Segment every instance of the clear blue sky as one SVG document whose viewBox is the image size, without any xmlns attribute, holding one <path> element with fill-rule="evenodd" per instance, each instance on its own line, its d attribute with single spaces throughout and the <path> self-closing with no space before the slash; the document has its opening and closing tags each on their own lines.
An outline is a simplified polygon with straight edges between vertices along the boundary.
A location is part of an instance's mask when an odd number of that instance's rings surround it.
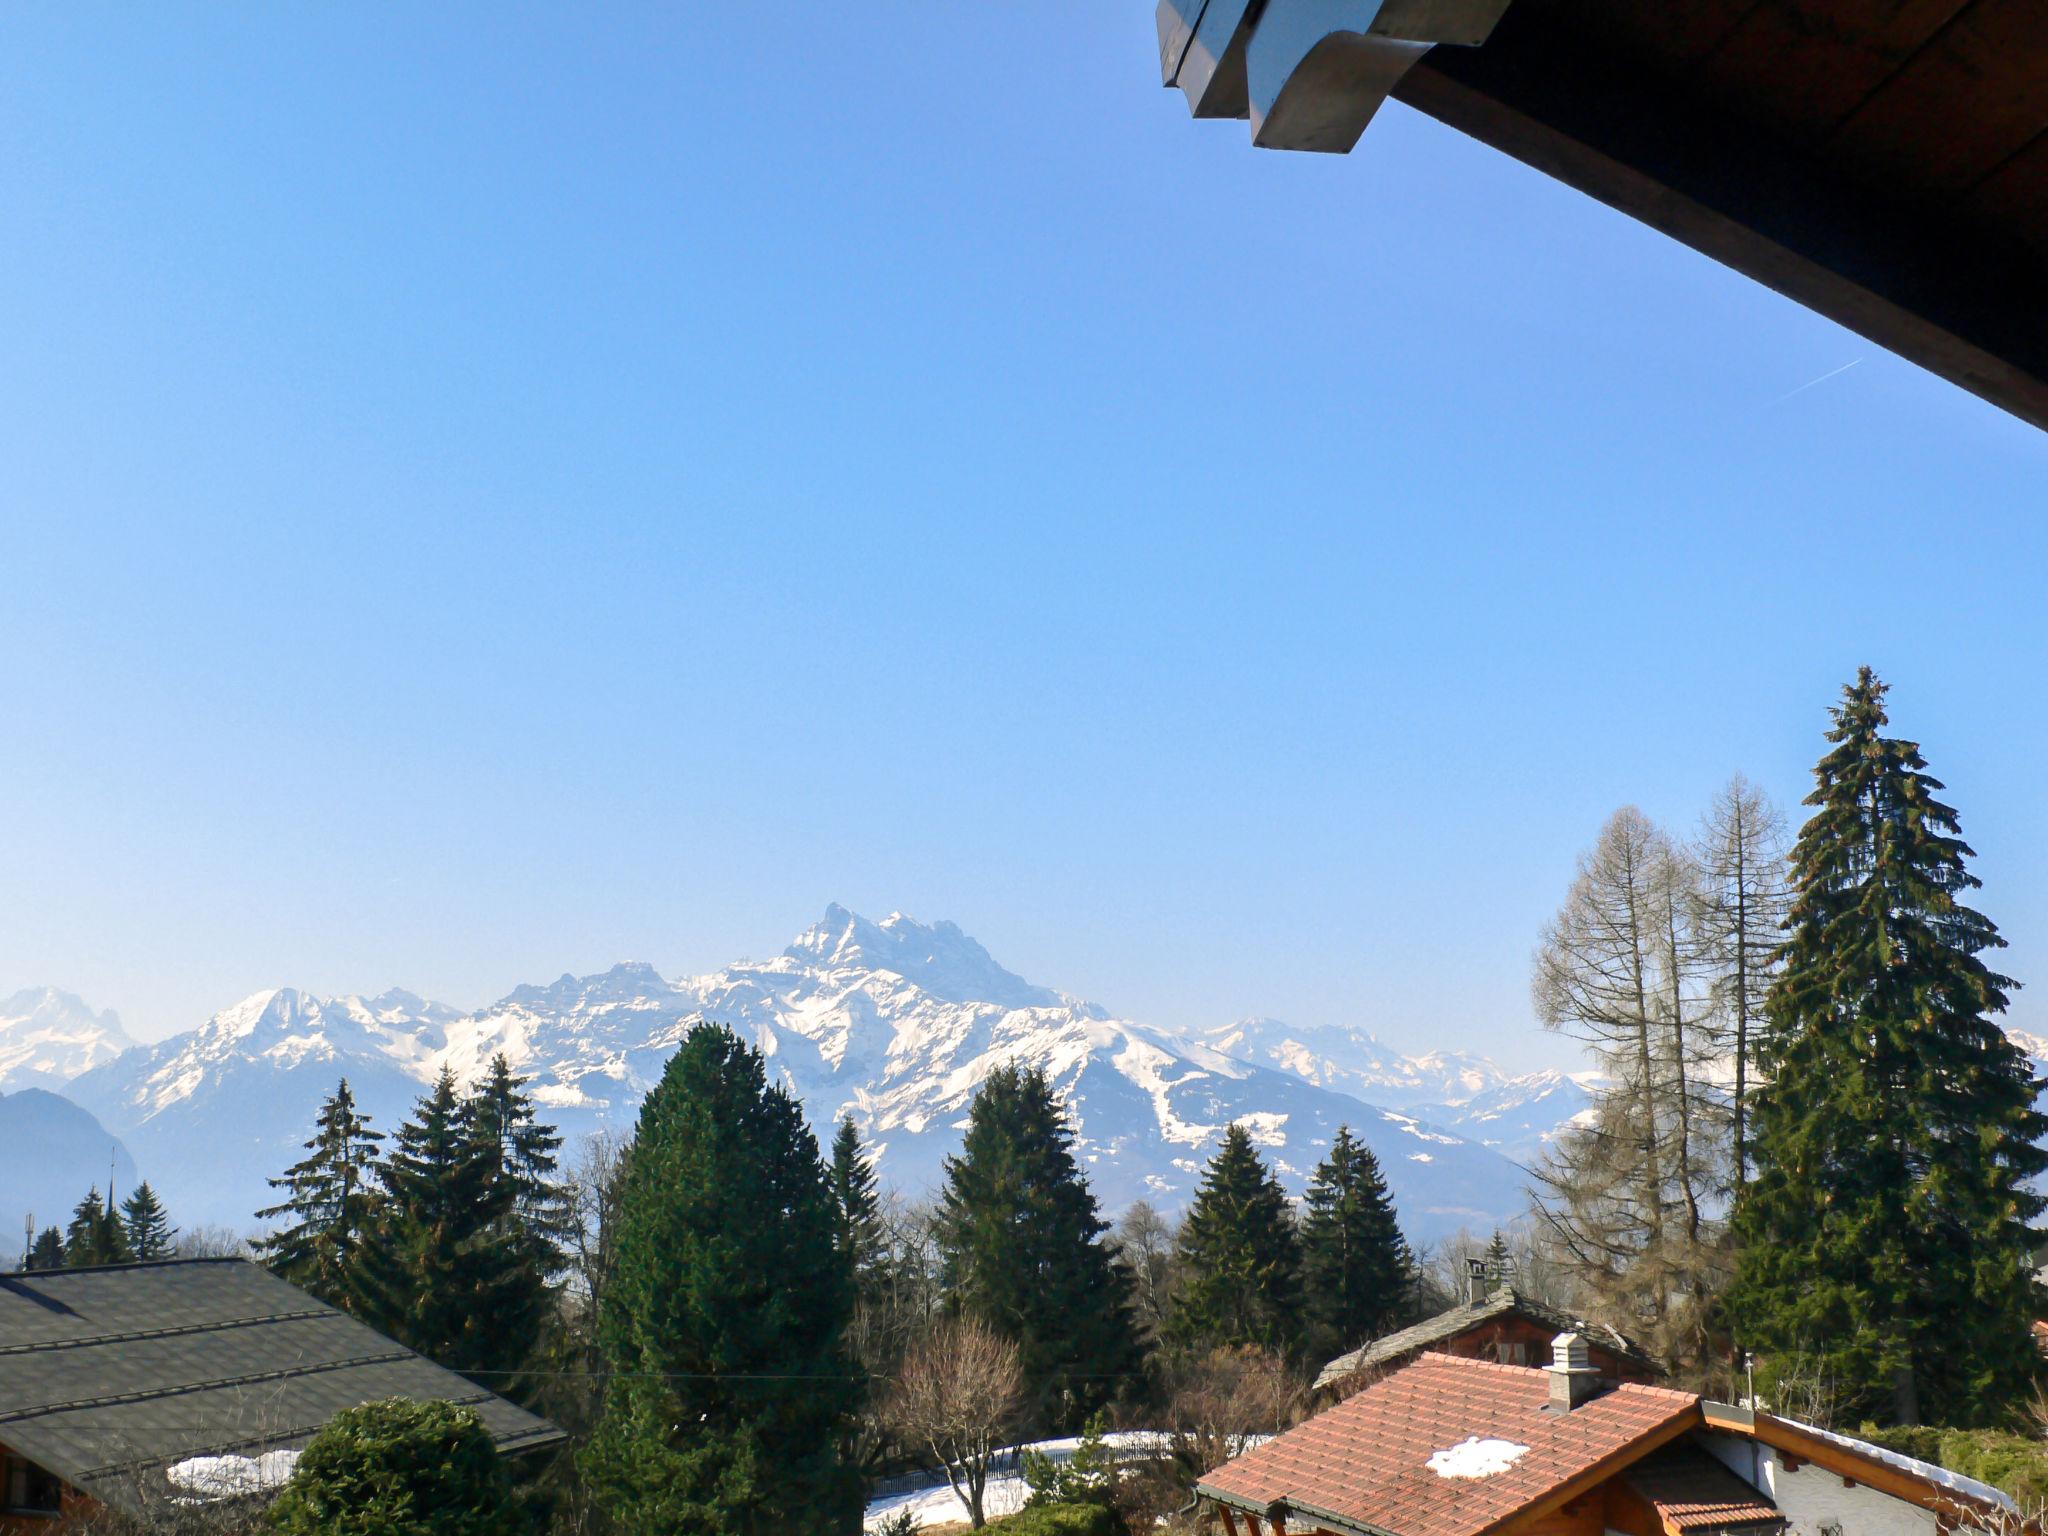
<svg viewBox="0 0 2048 1536">
<path fill-rule="evenodd" d="M 1542 1060 L 1525 993 L 1529 949 L 1600 821 L 1627 800 L 1683 827 L 1734 769 L 1795 800 L 1837 686 L 1868 660 L 1960 804 L 2023 992 L 2015 1017 L 2048 1021 L 2048 824 L 2042 787 L 2048 439 L 1743 279 L 1407 110 L 1391 106 L 1348 159 L 1254 153 L 1241 123 L 1194 123 L 1157 81 L 1149 2 L 761 4 L 713 6 L 40 7 L 12 13 L 0 66 L 0 986 L 63 984 L 160 1035 L 263 985 L 415 989 L 473 1006 L 523 981 L 639 957 L 680 974 L 775 950 L 828 902 L 956 919 L 1024 974 L 1164 1024 L 1263 1013 Z"/>
</svg>

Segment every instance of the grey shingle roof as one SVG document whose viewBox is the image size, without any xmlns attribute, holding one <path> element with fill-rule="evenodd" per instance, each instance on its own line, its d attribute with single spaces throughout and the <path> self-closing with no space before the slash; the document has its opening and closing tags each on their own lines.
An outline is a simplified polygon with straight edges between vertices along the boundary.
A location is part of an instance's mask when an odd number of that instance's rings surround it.
<svg viewBox="0 0 2048 1536">
<path fill-rule="evenodd" d="M 1581 1320 L 1524 1296 L 1509 1287 L 1501 1287 L 1480 1302 L 1458 1306 L 1402 1330 L 1387 1334 L 1329 1362 L 1315 1380 L 1317 1390 L 1337 1384 L 1360 1372 L 1399 1362 L 1418 1352 L 1457 1337 L 1473 1327 L 1516 1314 L 1553 1333 L 1579 1331 L 1590 1344 L 1659 1374 L 1663 1368 L 1632 1340 L 1615 1329 Z"/>
<path fill-rule="evenodd" d="M 201 1454 L 246 1454 L 301 1445 L 338 1410 L 383 1398 L 441 1399 L 473 1405 L 502 1453 L 521 1451 L 564 1440 L 560 1429 L 434 1364 L 243 1259 L 210 1259 L 0 1275 L 0 1443 L 112 1505 L 134 1506 L 138 1489 L 165 1466 Z"/>
</svg>

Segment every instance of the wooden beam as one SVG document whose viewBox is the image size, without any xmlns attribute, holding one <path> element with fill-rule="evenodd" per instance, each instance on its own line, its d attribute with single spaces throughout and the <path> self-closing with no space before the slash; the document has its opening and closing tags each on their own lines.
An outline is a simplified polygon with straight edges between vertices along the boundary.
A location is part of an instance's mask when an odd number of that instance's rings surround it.
<svg viewBox="0 0 2048 1536">
<path fill-rule="evenodd" d="M 1600 52 L 1596 41 L 1551 24 L 1552 11 L 1512 5 L 1482 48 L 1434 48 L 1393 85 L 1394 97 L 1627 213 L 2045 430 L 2048 422 L 2048 262 L 2028 248 L 1944 216 L 1853 187 L 1840 174 L 1661 79 L 1647 77 L 1637 62 Z"/>
<path fill-rule="evenodd" d="M 1702 1417 L 1696 1406 L 1658 1428 L 1613 1451 L 1572 1478 L 1552 1489 L 1547 1495 L 1522 1506 L 1481 1528 L 1480 1535 L 1544 1518 L 1586 1494 L 1601 1487 L 1611 1476 L 1657 1449 L 1701 1427 Z"/>
</svg>

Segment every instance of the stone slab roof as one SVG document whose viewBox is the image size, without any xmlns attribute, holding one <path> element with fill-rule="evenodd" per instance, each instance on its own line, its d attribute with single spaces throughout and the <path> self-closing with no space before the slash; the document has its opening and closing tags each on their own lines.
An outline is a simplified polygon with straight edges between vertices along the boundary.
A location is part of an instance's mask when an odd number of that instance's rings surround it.
<svg viewBox="0 0 2048 1536">
<path fill-rule="evenodd" d="M 1395 1364 L 1412 1355 L 1446 1342 L 1484 1324 L 1516 1315 L 1553 1334 L 1578 1331 L 1591 1346 L 1620 1357 L 1653 1374 L 1662 1374 L 1663 1367 L 1639 1345 L 1615 1329 L 1578 1319 L 1504 1286 L 1480 1302 L 1456 1306 L 1412 1326 L 1380 1337 L 1327 1363 L 1314 1382 L 1317 1389 L 1335 1385 L 1363 1371 Z"/>
<path fill-rule="evenodd" d="M 0 1275 L 0 1442 L 104 1503 L 134 1508 L 144 1486 L 167 1466 L 199 1454 L 250 1454 L 302 1445 L 339 1410 L 384 1398 L 439 1399 L 474 1406 L 502 1453 L 528 1450 L 565 1440 L 562 1430 L 414 1353 L 243 1259 L 209 1259 Z"/>
</svg>

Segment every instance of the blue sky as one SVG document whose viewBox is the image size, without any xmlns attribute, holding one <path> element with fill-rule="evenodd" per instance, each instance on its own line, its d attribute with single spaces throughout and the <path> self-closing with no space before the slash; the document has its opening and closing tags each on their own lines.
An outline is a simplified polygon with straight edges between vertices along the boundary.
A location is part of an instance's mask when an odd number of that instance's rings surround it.
<svg viewBox="0 0 2048 1536">
<path fill-rule="evenodd" d="M 2040 784 L 2048 438 L 1754 285 L 1406 109 L 1389 107 L 1350 158 L 1254 153 L 1241 123 L 1194 123 L 1158 78 L 1144 2 L 761 4 L 708 7 L 45 7 L 11 16 L 0 84 L 0 986 L 67 985 L 155 1036 L 265 985 L 414 989 L 473 1006 L 525 981 L 641 957 L 677 974 L 775 950 L 828 902 L 956 919 L 1020 972 L 1158 1023 L 1213 1023 L 1253 1011 L 1544 1060 L 1525 997 L 1529 949 L 1603 817 L 1629 800 L 1683 829 L 1735 769 L 1796 800 L 1837 686 L 1868 660 L 1961 807 L 2022 992 L 2015 1018 L 2048 1024 L 2048 827 Z"/>
</svg>

